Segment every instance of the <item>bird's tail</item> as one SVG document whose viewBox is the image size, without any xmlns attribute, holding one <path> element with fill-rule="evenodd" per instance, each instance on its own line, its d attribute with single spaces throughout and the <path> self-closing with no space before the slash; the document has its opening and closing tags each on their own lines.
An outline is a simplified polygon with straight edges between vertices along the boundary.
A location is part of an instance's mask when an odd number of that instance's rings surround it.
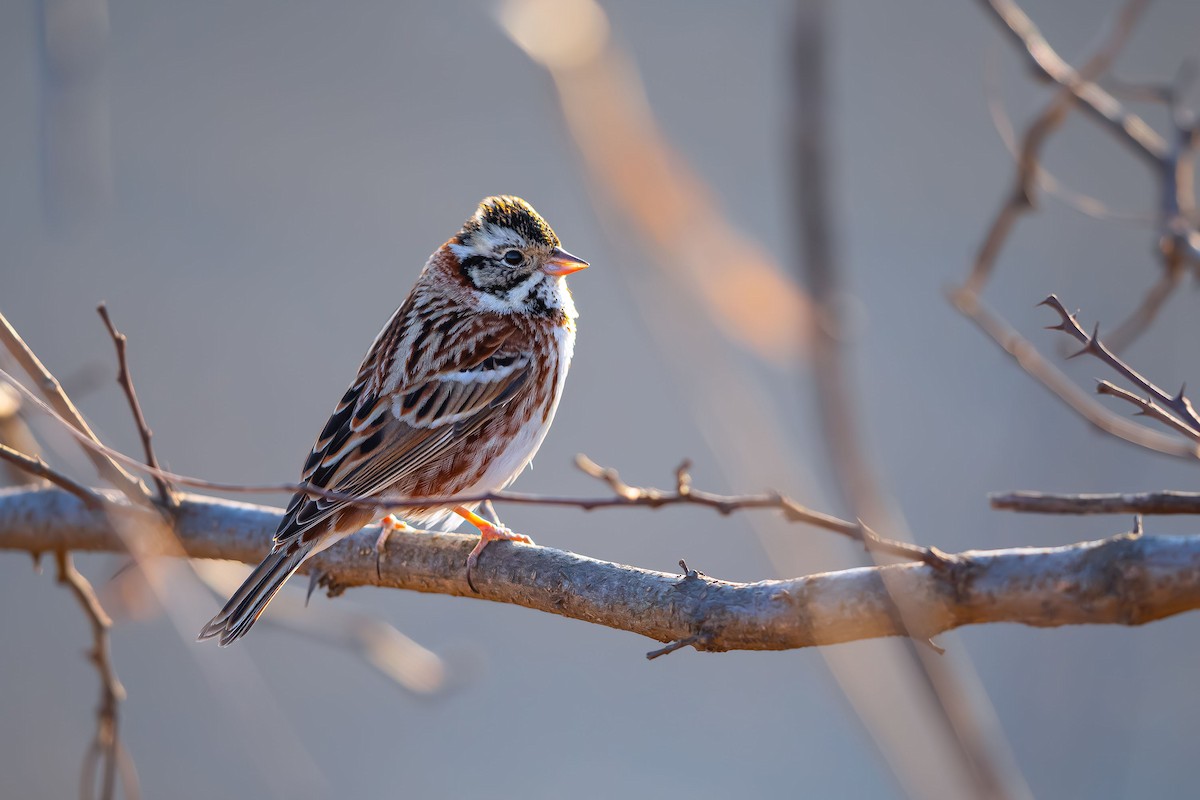
<svg viewBox="0 0 1200 800">
<path fill-rule="evenodd" d="M 222 609 L 200 632 L 198 641 L 220 636 L 219 643 L 223 648 L 246 634 L 284 584 L 296 571 L 304 560 L 312 551 L 311 547 L 290 548 L 269 554 L 236 591 Z"/>
</svg>

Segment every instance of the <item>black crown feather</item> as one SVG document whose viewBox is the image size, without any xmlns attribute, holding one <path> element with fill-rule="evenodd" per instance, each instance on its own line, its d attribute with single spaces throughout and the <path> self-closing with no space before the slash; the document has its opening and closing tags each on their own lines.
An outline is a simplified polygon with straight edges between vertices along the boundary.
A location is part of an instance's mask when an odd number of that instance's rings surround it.
<svg viewBox="0 0 1200 800">
<path fill-rule="evenodd" d="M 516 196 L 501 195 L 485 198 L 480 204 L 477 212 L 464 224 L 460 235 L 468 235 L 479 231 L 483 225 L 489 224 L 513 230 L 530 242 L 557 248 L 560 243 L 558 237 L 546 222 L 529 203 Z"/>
</svg>

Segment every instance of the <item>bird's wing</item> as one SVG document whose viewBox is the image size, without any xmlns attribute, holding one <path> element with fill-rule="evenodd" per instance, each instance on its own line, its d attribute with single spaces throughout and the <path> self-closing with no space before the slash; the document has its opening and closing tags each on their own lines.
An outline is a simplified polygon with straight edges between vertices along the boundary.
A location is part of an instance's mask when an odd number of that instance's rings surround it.
<svg viewBox="0 0 1200 800">
<path fill-rule="evenodd" d="M 428 336 L 421 343 L 441 358 L 401 358 L 408 335 L 389 336 L 389 329 L 399 324 L 395 318 L 375 342 L 353 383 L 335 409 L 304 464 L 302 483 L 360 497 L 377 496 L 412 472 L 444 456 L 453 443 L 479 429 L 494 413 L 517 398 L 529 386 L 533 363 L 526 338 L 515 326 L 459 324 L 459 328 Z M 274 538 L 274 550 L 319 537 L 327 528 L 322 523 L 348 505 L 345 501 L 313 497 L 299 491 L 292 499 Z"/>
</svg>

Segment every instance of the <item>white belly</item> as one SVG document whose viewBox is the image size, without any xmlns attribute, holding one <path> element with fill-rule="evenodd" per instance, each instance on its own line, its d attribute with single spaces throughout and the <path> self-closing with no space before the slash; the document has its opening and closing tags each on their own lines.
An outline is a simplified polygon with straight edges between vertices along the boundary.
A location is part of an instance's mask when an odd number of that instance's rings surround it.
<svg viewBox="0 0 1200 800">
<path fill-rule="evenodd" d="M 500 452 L 491 458 L 482 476 L 475 483 L 455 494 L 474 495 L 500 490 L 511 484 L 530 463 L 546 437 L 556 412 L 563 390 L 572 355 L 575 335 L 573 330 L 563 327 L 555 330 L 555 343 L 558 351 L 556 385 L 549 401 L 550 407 L 543 419 L 542 409 L 537 409 Z M 462 518 L 447 509 L 432 515 L 423 521 L 422 528 L 452 531 L 461 524 Z M 479 503 L 468 503 L 467 507 L 474 509 Z"/>
<path fill-rule="evenodd" d="M 545 438 L 553 421 L 563 390 L 573 351 L 574 331 L 561 326 L 555 330 L 555 343 L 557 347 L 558 365 L 555 388 L 550 397 L 550 407 L 547 413 L 535 413 L 519 430 L 500 454 L 493 458 L 481 478 L 465 494 L 481 493 L 505 488 L 529 465 Z"/>
</svg>

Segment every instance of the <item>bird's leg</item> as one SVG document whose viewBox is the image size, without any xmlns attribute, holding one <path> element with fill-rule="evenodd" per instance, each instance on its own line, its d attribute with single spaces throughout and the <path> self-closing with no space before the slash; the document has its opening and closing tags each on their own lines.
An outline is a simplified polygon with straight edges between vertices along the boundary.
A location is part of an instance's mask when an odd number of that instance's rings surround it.
<svg viewBox="0 0 1200 800">
<path fill-rule="evenodd" d="M 381 561 L 385 553 L 386 545 L 387 540 L 393 532 L 404 530 L 411 530 L 409 526 L 394 515 L 396 514 L 389 514 L 380 521 L 381 531 L 375 545 L 376 555 L 376 566 L 377 576 L 381 577 Z"/>
<path fill-rule="evenodd" d="M 398 531 L 407 530 L 411 527 L 394 515 L 396 514 L 389 514 L 380 521 L 381 528 L 381 532 L 376 542 L 376 550 L 377 554 L 382 555 L 384 551 L 387 540 L 392 533 Z"/>
<path fill-rule="evenodd" d="M 498 526 L 501 525 L 498 514 L 495 509 L 494 505 L 491 500 L 486 500 L 481 504 L 481 508 L 486 519 Z"/>
<path fill-rule="evenodd" d="M 456 506 L 453 511 L 479 530 L 481 539 L 468 556 L 467 563 L 467 582 L 473 591 L 479 593 L 472 580 L 471 574 L 478 561 L 480 554 L 491 541 L 500 540 L 517 541 L 533 545 L 533 540 L 527 536 L 513 532 L 503 525 L 491 523 L 477 514 L 462 506 Z"/>
</svg>

